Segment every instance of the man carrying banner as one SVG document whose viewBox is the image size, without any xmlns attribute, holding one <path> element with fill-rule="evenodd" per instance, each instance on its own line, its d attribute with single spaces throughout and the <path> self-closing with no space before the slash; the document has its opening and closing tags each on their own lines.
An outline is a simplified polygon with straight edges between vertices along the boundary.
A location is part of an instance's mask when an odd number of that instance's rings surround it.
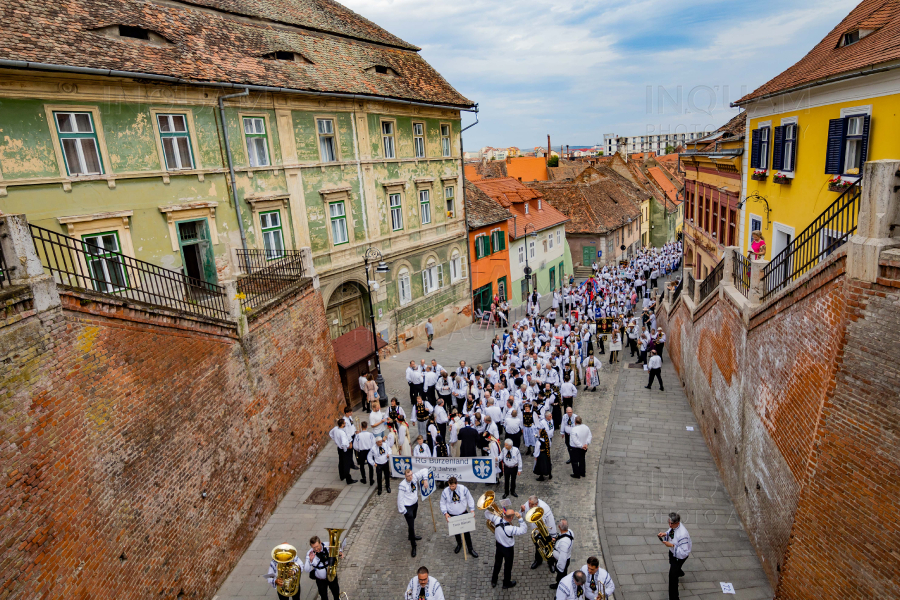
<svg viewBox="0 0 900 600">
<path fill-rule="evenodd" d="M 408 529 L 408 539 L 411 544 L 411 556 L 415 558 L 417 550 L 416 541 L 423 539 L 415 533 L 415 521 L 418 508 L 419 490 L 422 480 L 428 476 L 428 469 L 421 469 L 414 474 L 411 469 L 405 469 L 405 479 L 398 487 L 398 510 L 404 517 L 407 523 Z"/>
<path fill-rule="evenodd" d="M 450 517 L 458 516 L 470 512 L 474 512 L 474 500 L 469 490 L 464 485 L 459 484 L 455 476 L 451 476 L 448 481 L 448 487 L 443 490 L 440 500 L 440 509 L 449 523 Z M 471 538 L 470 532 L 464 532 L 466 546 L 469 554 L 475 558 L 479 555 L 474 550 Z M 458 554 L 462 548 L 462 537 L 459 533 L 455 535 L 457 545 L 454 552 Z"/>
</svg>

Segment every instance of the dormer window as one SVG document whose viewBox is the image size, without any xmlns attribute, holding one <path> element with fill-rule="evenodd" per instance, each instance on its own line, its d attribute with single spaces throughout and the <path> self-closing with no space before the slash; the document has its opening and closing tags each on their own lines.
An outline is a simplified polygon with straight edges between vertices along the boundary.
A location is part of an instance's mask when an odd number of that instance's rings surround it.
<svg viewBox="0 0 900 600">
<path fill-rule="evenodd" d="M 269 60 L 275 60 L 299 63 L 302 64 L 313 64 L 303 56 L 293 51 L 275 51 L 263 55 L 262 58 Z"/>
<path fill-rule="evenodd" d="M 150 31 L 139 27 L 120 25 L 119 28 L 119 33 L 120 37 L 126 37 L 143 40 L 149 40 Z"/>
<path fill-rule="evenodd" d="M 873 32 L 875 29 L 859 29 L 847 32 L 842 35 L 839 45 L 841 47 L 852 45 Z"/>
<path fill-rule="evenodd" d="M 395 70 L 388 66 L 382 65 L 375 65 L 366 69 L 366 72 L 373 74 L 385 75 L 392 76 L 397 76 L 398 74 Z"/>
<path fill-rule="evenodd" d="M 114 25 L 94 30 L 97 33 L 111 38 L 148 43 L 152 45 L 163 46 L 168 46 L 173 43 L 163 36 L 151 30 L 136 26 L 124 25 Z"/>
<path fill-rule="evenodd" d="M 529 214 L 529 203 L 526 201 L 524 204 L 524 214 Z"/>
<path fill-rule="evenodd" d="M 537 206 L 538 210 L 542 210 L 542 201 L 539 197 L 537 201 Z"/>
</svg>

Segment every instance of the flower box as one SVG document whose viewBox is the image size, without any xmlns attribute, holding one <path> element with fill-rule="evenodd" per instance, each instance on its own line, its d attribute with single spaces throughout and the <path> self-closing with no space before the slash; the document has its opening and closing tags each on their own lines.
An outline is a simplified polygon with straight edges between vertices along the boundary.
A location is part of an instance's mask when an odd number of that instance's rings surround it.
<svg viewBox="0 0 900 600">
<path fill-rule="evenodd" d="M 829 191 L 841 193 L 848 189 L 852 184 L 852 182 L 846 181 L 839 177 L 833 177 L 828 182 L 828 187 Z"/>
<path fill-rule="evenodd" d="M 786 185 L 790 185 L 793 179 L 780 173 L 773 176 L 773 182 L 777 184 Z"/>
<path fill-rule="evenodd" d="M 757 171 L 751 174 L 751 179 L 755 180 L 756 181 L 765 181 L 767 178 L 767 172 L 763 171 Z"/>
</svg>

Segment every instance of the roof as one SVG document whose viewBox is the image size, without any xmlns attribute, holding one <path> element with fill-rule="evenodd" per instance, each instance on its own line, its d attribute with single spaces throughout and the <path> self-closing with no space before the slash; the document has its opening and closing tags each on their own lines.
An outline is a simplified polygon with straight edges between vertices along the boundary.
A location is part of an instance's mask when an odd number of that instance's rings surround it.
<svg viewBox="0 0 900 600">
<path fill-rule="evenodd" d="M 794 88 L 900 58 L 900 0 L 863 0 L 802 59 L 734 104 L 738 106 L 766 96 L 786 92 Z M 875 29 L 857 42 L 843 47 L 839 45 L 844 34 L 859 29 Z"/>
<path fill-rule="evenodd" d="M 466 220 L 470 229 L 474 230 L 510 219 L 512 215 L 510 211 L 496 202 L 471 181 L 466 181 L 465 192 Z"/>
<path fill-rule="evenodd" d="M 701 151 L 705 152 L 719 150 L 718 144 L 733 141 L 738 141 L 743 139 L 746 129 L 746 113 L 743 111 L 733 117 L 726 123 L 709 134 L 697 140 L 691 142 L 692 150 L 684 153 L 689 154 L 693 152 Z"/>
<path fill-rule="evenodd" d="M 146 2 L 138 0 L 60 0 L 56 2 L 24 0 L 15 4 L 15 10 L 3 7 L 4 34 L 0 39 L 0 58 L 35 63 L 34 69 L 48 64 L 160 75 L 200 84 L 208 82 L 277 87 L 301 91 L 360 94 L 464 107 L 474 106 L 422 59 L 415 48 L 341 5 L 329 0 L 186 0 L 182 2 Z M 125 25 L 149 30 L 165 38 L 162 42 L 143 41 L 104 33 L 98 29 Z M 309 62 L 265 59 L 263 55 L 277 51 L 294 52 Z M 395 71 L 396 75 L 374 73 L 374 66 L 386 66 Z"/>
<path fill-rule="evenodd" d="M 507 159 L 506 170 L 509 176 L 526 181 L 547 180 L 549 176 L 545 158 L 541 157 L 516 157 Z"/>
<path fill-rule="evenodd" d="M 372 331 L 364 327 L 359 327 L 332 340 L 335 357 L 340 367 L 347 369 L 366 359 L 374 354 L 372 336 Z M 381 337 L 377 336 L 379 350 L 388 345 Z"/>
<path fill-rule="evenodd" d="M 663 191 L 671 202 L 677 205 L 679 203 L 677 191 L 676 187 L 673 184 L 666 176 L 658 166 L 648 167 L 648 172 L 652 179 Z"/>
<path fill-rule="evenodd" d="M 549 203 L 543 201 L 543 197 L 541 193 L 512 178 L 502 178 L 477 181 L 473 184 L 500 205 L 508 209 L 514 219 L 509 231 L 510 238 L 517 239 L 524 236 L 527 226 L 530 233 L 539 231 L 562 224 L 568 220 L 566 216 L 555 208 Z M 528 202 L 528 214 L 525 213 L 525 202 Z M 542 200 L 540 209 L 538 209 L 538 199 Z"/>
<path fill-rule="evenodd" d="M 477 163 L 464 166 L 465 175 L 468 180 L 477 181 L 484 179 L 497 178 L 503 178 L 508 176 L 507 171 L 506 160 L 483 161 Z"/>
<path fill-rule="evenodd" d="M 586 162 L 574 161 L 566 159 L 560 159 L 558 167 L 548 167 L 549 180 L 553 181 L 557 181 L 576 178 L 587 166 Z"/>
<path fill-rule="evenodd" d="M 567 233 L 605 233 L 620 228 L 628 219 L 637 220 L 640 215 L 640 203 L 647 193 L 607 166 L 587 167 L 574 181 L 560 182 L 535 182 L 528 185 L 534 189 L 541 192 L 551 205 L 559 210 L 570 219 L 565 228 Z"/>
</svg>

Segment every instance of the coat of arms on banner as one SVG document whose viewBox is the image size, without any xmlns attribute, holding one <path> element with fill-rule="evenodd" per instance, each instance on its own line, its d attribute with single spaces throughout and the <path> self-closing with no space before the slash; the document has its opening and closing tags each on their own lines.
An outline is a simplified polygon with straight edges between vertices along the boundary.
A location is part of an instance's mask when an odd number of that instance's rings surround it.
<svg viewBox="0 0 900 600">
<path fill-rule="evenodd" d="M 480 479 L 487 479 L 491 477 L 493 469 L 492 465 L 493 461 L 491 458 L 472 458 L 472 466 L 474 474 Z"/>
<path fill-rule="evenodd" d="M 421 494 L 423 499 L 427 498 L 434 492 L 435 488 L 435 480 L 433 471 L 429 470 L 427 477 L 423 479 L 420 486 Z"/>
<path fill-rule="evenodd" d="M 394 469 L 401 474 L 405 473 L 406 469 L 411 469 L 412 464 L 410 457 L 392 457 L 393 465 Z"/>
</svg>

